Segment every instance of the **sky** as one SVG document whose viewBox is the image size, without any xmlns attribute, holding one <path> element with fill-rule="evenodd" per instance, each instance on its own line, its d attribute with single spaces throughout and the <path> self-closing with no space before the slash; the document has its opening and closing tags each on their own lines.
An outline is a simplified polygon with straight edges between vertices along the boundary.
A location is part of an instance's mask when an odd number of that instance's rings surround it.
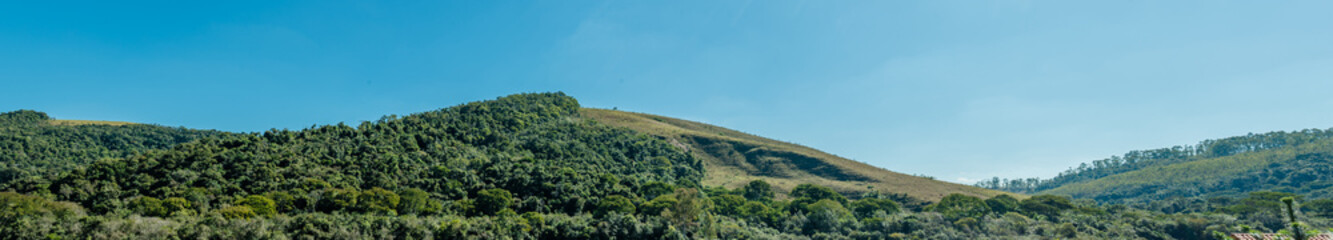
<svg viewBox="0 0 1333 240">
<path fill-rule="evenodd" d="M 374 120 L 384 115 L 422 112 L 516 93 L 561 91 L 578 99 L 583 106 L 651 113 L 704 122 L 815 148 L 894 171 L 965 183 L 995 176 L 1004 178 L 1049 177 L 1082 163 L 1134 150 L 1193 144 L 1201 140 L 1272 131 L 1333 128 L 1333 1 L 893 1 L 378 1 L 315 1 L 7 1 L 0 3 L 0 111 L 35 109 L 59 119 L 115 120 L 247 132 Z"/>
</svg>

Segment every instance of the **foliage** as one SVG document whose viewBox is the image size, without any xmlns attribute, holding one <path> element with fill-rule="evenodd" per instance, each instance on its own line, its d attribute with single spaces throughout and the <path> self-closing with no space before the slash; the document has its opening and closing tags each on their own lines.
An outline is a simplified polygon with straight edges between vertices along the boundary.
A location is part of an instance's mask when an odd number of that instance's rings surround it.
<svg viewBox="0 0 1333 240">
<path fill-rule="evenodd" d="M 675 225 L 684 229 L 689 229 L 698 225 L 698 219 L 709 209 L 711 202 L 696 189 L 690 188 L 682 188 L 676 190 L 674 194 L 676 201 L 674 205 L 663 211 L 662 215 L 672 222 Z"/>
<path fill-rule="evenodd" d="M 875 198 L 864 198 L 852 202 L 850 206 L 859 218 L 868 218 L 873 217 L 877 214 L 881 213 L 886 214 L 894 214 L 900 212 L 899 204 L 889 199 Z"/>
<path fill-rule="evenodd" d="M 997 214 L 1002 214 L 1019 210 L 1020 201 L 1016 199 L 1009 195 L 997 195 L 997 196 L 984 200 L 990 211 L 991 211 Z"/>
<path fill-rule="evenodd" d="M 0 113 L 0 190 L 23 191 L 46 191 L 40 187 L 50 184 L 50 178 L 55 178 L 59 174 L 104 158 L 128 157 L 143 151 L 158 149 L 168 149 L 176 145 L 202 138 L 223 135 L 223 132 L 175 128 L 143 124 L 115 125 L 92 124 L 82 125 L 64 125 L 50 124 L 54 121 L 45 113 L 29 110 Z"/>
<path fill-rule="evenodd" d="M 762 179 L 773 187 L 776 197 L 786 199 L 784 195 L 799 184 L 815 184 L 831 188 L 838 192 L 854 196 L 873 191 L 898 194 L 925 201 L 935 201 L 948 193 L 964 193 L 976 196 L 994 196 L 1003 192 L 923 178 L 894 172 L 797 144 L 770 139 L 722 127 L 664 116 L 602 109 L 587 108 L 579 110 L 584 117 L 605 124 L 629 129 L 667 140 L 680 149 L 686 151 L 711 166 L 700 185 L 733 188 L 741 188 L 758 179 Z M 919 209 L 916 205 L 900 199 L 894 199 L 910 208 Z M 700 187 L 699 185 L 685 186 L 681 187 Z M 656 196 L 644 196 L 646 200 Z"/>
<path fill-rule="evenodd" d="M 245 206 L 252 210 L 256 215 L 260 216 L 271 217 L 277 213 L 277 206 L 275 202 L 267 197 L 256 195 L 251 195 L 236 202 L 236 205 L 241 206 Z"/>
<path fill-rule="evenodd" d="M 215 211 L 222 216 L 229 219 L 247 219 L 259 216 L 251 207 L 244 205 L 236 206 L 226 207 Z"/>
<path fill-rule="evenodd" d="M 1289 192 L 1321 198 L 1333 197 L 1333 175 L 1320 173 L 1333 171 L 1333 129 L 1307 129 L 1293 132 L 1280 131 L 1203 141 L 1195 145 L 1129 152 L 1123 155 L 1082 164 L 1051 179 L 1023 179 L 1007 180 L 996 178 L 978 183 L 977 186 L 1029 194 L 1036 193 L 1058 194 L 1091 199 L 1105 203 L 1123 203 L 1144 206 L 1151 202 L 1175 198 L 1244 197 L 1244 193 L 1260 191 L 1276 191 Z"/>
<path fill-rule="evenodd" d="M 951 194 L 946 196 L 939 202 L 928 207 L 928 210 L 941 213 L 946 219 L 955 220 L 967 217 L 974 218 L 978 218 L 990 212 L 989 205 L 979 198 L 961 194 Z"/>
<path fill-rule="evenodd" d="M 743 196 L 748 200 L 766 202 L 771 201 L 775 196 L 775 192 L 770 184 L 762 180 L 753 180 L 744 187 Z"/>
<path fill-rule="evenodd" d="M 1074 208 L 1074 206 L 1068 198 L 1061 197 L 1053 195 L 1037 195 L 1023 200 L 1019 203 L 1020 209 L 1034 217 L 1037 216 L 1041 216 L 1047 218 L 1054 218 L 1059 217 L 1062 211 Z"/>
<path fill-rule="evenodd" d="M 482 215 L 492 215 L 506 209 L 508 209 L 512 201 L 512 197 L 511 193 L 503 189 L 489 189 L 478 192 L 478 197 L 476 201 L 476 210 Z"/>
<path fill-rule="evenodd" d="M 665 210 L 669 209 L 675 206 L 678 202 L 674 195 L 664 195 L 656 197 L 652 200 L 645 203 L 640 206 L 641 211 L 640 212 L 652 215 L 658 215 L 662 214 Z"/>
<path fill-rule="evenodd" d="M 810 212 L 807 205 L 814 203 L 821 200 L 831 200 L 841 204 L 845 204 L 848 202 L 847 198 L 830 188 L 811 184 L 801 184 L 794 188 L 789 195 L 794 199 L 791 206 L 794 210 L 808 212 Z"/>
<path fill-rule="evenodd" d="M 441 204 L 437 201 L 430 199 L 430 194 L 418 188 L 409 188 L 399 193 L 400 199 L 397 212 L 401 214 L 430 214 L 438 212 L 441 210 Z"/>
<path fill-rule="evenodd" d="M 397 215 L 397 209 L 401 201 L 401 197 L 397 193 L 376 187 L 371 189 L 363 191 L 359 196 L 357 202 L 358 208 L 362 211 L 370 213 L 377 213 L 391 215 Z"/>
<path fill-rule="evenodd" d="M 619 195 L 613 195 L 602 199 L 598 202 L 595 214 L 598 216 L 604 216 L 609 213 L 613 212 L 627 214 L 635 214 L 635 206 L 629 199 Z"/>
<path fill-rule="evenodd" d="M 162 217 L 167 216 L 169 212 L 166 207 L 164 207 L 161 200 L 151 197 L 139 197 L 130 201 L 127 207 L 135 213 L 147 216 Z"/>
<path fill-rule="evenodd" d="M 156 141 L 151 127 L 132 131 L 122 130 L 136 126 L 53 126 L 43 114 L 26 111 L 0 117 L 0 133 L 53 132 L 4 140 L 23 139 L 24 151 L 3 151 L 4 155 L 45 156 L 39 161 L 5 159 L 4 166 L 44 162 L 63 167 L 38 174 L 25 164 L 18 180 L 4 183 L 17 191 L 0 194 L 0 239 L 653 239 L 1044 239 L 1067 238 L 1104 239 L 1207 239 L 1211 233 L 1246 224 L 1265 232 L 1289 227 L 1281 212 L 1281 199 L 1287 196 L 1300 203 L 1299 193 L 1255 192 L 1242 199 L 1217 198 L 1156 201 L 1150 210 L 1125 205 L 1101 204 L 1054 195 L 1039 195 L 1024 199 L 1002 195 L 983 200 L 974 192 L 957 191 L 932 204 L 902 193 L 864 187 L 861 192 L 821 185 L 748 181 L 736 186 L 703 186 L 703 162 L 665 138 L 604 125 L 581 116 L 577 101 L 559 93 L 517 95 L 401 117 L 391 116 L 353 127 L 343 124 L 257 133 L 215 133 L 183 141 Z M 79 152 L 109 146 L 103 140 L 138 139 L 126 152 Z M 1318 198 L 1301 206 L 1312 214 L 1330 208 Z M 116 131 L 126 136 L 79 140 L 88 133 Z M 1312 218 L 1302 220 L 1312 228 L 1329 226 L 1326 219 Z M 759 154 L 767 157 L 785 154 L 776 151 Z M 775 191 L 792 187 L 785 197 Z M 1261 154 L 1259 150 L 1231 156 Z M 59 145 L 58 141 L 85 145 Z"/>
</svg>

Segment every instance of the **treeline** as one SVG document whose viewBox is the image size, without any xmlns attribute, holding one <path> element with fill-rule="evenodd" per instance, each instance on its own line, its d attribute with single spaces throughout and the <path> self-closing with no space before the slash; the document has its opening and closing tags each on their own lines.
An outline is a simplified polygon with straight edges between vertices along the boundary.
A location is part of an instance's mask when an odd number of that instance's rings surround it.
<svg viewBox="0 0 1333 240">
<path fill-rule="evenodd" d="M 576 213 L 524 211 L 520 197 L 500 188 L 480 191 L 471 211 L 446 210 L 429 203 L 435 199 L 415 197 L 413 190 L 397 193 L 373 189 L 357 197 L 344 199 L 350 207 L 332 211 L 302 211 L 288 208 L 281 195 L 251 195 L 206 212 L 195 211 L 192 200 L 136 198 L 128 210 L 99 215 L 90 214 L 77 204 L 10 192 L 0 194 L 0 238 L 9 239 L 120 239 L 129 238 L 174 239 L 178 238 L 313 239 L 641 239 L 997 239 L 1019 238 L 1140 239 L 1220 239 L 1221 233 L 1250 231 L 1271 232 L 1284 228 L 1278 198 L 1294 195 L 1279 193 L 1254 193 L 1250 198 L 1235 200 L 1207 212 L 1167 214 L 1115 205 L 1102 205 L 1050 195 L 1040 195 L 1020 200 L 1004 194 L 987 199 L 958 194 L 950 195 L 920 211 L 906 209 L 874 192 L 854 201 L 823 186 L 801 185 L 789 192 L 793 199 L 773 200 L 773 188 L 763 181 L 755 181 L 740 189 L 686 188 L 656 183 L 645 193 L 656 194 L 651 200 L 617 195 L 602 197 L 589 208 Z M 1318 200 L 1302 205 L 1313 215 L 1325 216 L 1333 209 L 1329 200 Z M 1301 219 L 1313 227 L 1329 226 L 1325 218 Z"/>
<path fill-rule="evenodd" d="M 1140 207 L 1164 200 L 1175 199 L 1226 197 L 1244 197 L 1246 193 L 1260 191 L 1288 192 L 1315 198 L 1333 198 L 1333 175 L 1325 174 L 1333 169 L 1333 141 L 1321 141 L 1296 147 L 1243 154 L 1148 169 L 1106 177 L 1102 179 L 1069 185 L 1046 191 L 1053 194 L 1065 194 L 1078 198 L 1087 198 L 1103 203 L 1122 203 Z"/>
<path fill-rule="evenodd" d="M 99 159 L 129 157 L 144 151 L 155 149 L 166 149 L 175 145 L 203 138 L 225 134 L 217 131 L 198 130 L 142 124 L 134 124 L 118 126 L 89 124 L 85 125 L 67 126 L 50 124 L 51 118 L 45 113 L 28 110 L 0 113 L 0 190 L 15 190 L 16 185 L 34 185 L 55 174 L 69 171 Z"/>
<path fill-rule="evenodd" d="M 1083 182 L 1108 176 L 1146 168 L 1162 166 L 1211 158 L 1215 158 L 1288 147 L 1320 141 L 1333 138 L 1333 129 L 1308 129 L 1294 132 L 1277 131 L 1261 134 L 1251 134 L 1214 140 L 1205 140 L 1195 145 L 1177 146 L 1151 150 L 1141 150 L 1131 151 L 1125 154 L 1081 164 L 1074 168 L 1068 169 L 1052 179 L 1029 178 L 1023 179 L 1002 179 L 997 177 L 979 182 L 975 186 L 992 189 L 1022 193 L 1035 193 L 1074 183 Z"/>
</svg>

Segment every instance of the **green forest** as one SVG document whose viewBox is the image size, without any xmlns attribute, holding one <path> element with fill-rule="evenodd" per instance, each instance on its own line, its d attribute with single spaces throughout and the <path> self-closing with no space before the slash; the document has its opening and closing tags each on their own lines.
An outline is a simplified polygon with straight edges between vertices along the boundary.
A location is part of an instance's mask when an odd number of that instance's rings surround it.
<svg viewBox="0 0 1333 240">
<path fill-rule="evenodd" d="M 1213 141 L 1194 146 L 1139 152 L 1096 162 L 1050 180 L 995 180 L 982 186 L 1016 193 L 984 197 L 955 193 L 936 200 L 871 189 L 853 194 L 811 182 L 784 189 L 760 179 L 736 187 L 703 185 L 708 164 L 661 137 L 601 123 L 581 115 L 579 101 L 560 92 L 514 95 L 404 116 L 391 115 L 372 121 L 250 133 L 234 133 L 148 125 L 56 124 L 45 113 L 23 110 L 0 114 L 0 238 L 6 239 L 1015 239 L 1219 239 L 1222 233 L 1290 231 L 1295 216 L 1303 231 L 1330 228 L 1333 205 L 1325 183 L 1332 130 L 1261 134 Z M 1154 169 L 1205 171 L 1210 166 L 1236 163 L 1263 171 L 1235 173 L 1220 183 L 1191 188 L 1162 183 L 1132 182 L 1139 178 L 1116 176 Z M 1300 214 L 1288 214 L 1282 199 L 1290 200 Z M 1202 182 L 1216 181 L 1190 174 L 1178 174 Z M 1193 163 L 1207 166 L 1177 166 Z"/>
</svg>

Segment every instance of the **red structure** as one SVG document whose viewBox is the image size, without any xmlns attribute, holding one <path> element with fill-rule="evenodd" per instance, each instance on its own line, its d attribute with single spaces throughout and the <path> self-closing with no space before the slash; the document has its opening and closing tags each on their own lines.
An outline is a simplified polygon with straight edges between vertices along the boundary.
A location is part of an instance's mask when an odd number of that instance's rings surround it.
<svg viewBox="0 0 1333 240">
<path fill-rule="evenodd" d="M 1295 239 L 1291 236 L 1280 236 L 1274 233 L 1232 233 L 1228 235 L 1231 239 L 1238 240 L 1284 240 Z M 1309 236 L 1308 240 L 1333 240 L 1333 235 L 1327 234 L 1318 234 L 1318 235 Z"/>
</svg>

